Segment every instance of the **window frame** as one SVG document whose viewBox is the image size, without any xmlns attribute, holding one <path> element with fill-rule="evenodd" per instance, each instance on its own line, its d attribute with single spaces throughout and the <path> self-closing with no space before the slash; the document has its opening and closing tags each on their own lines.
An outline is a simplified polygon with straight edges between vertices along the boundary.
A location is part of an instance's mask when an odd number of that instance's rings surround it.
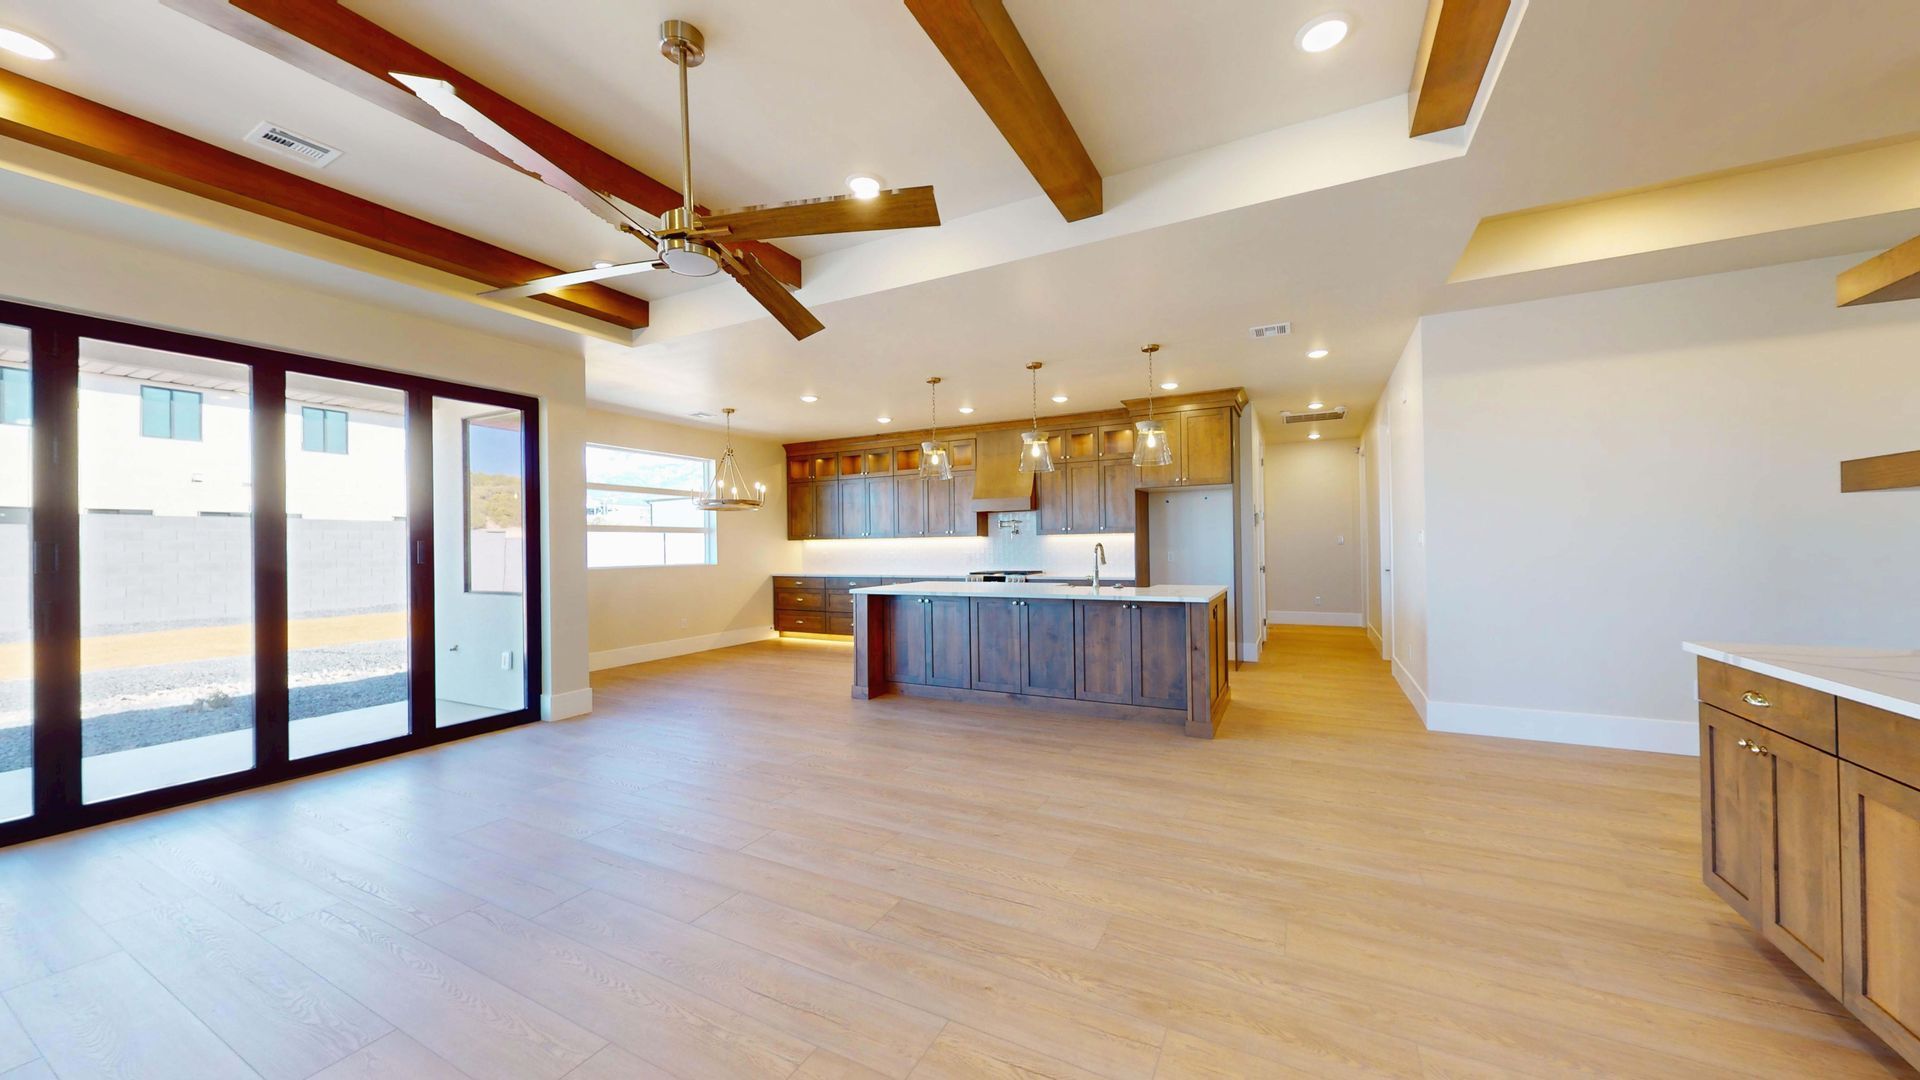
<svg viewBox="0 0 1920 1080">
<path fill-rule="evenodd" d="M 584 485 L 589 504 L 582 509 L 589 541 L 594 533 L 621 533 L 705 535 L 704 559 L 697 562 L 634 563 L 630 562 L 594 563 L 592 556 L 592 544 L 588 545 L 587 570 L 653 570 L 718 565 L 718 520 L 715 511 L 699 511 L 704 517 L 704 524 L 697 526 L 623 525 L 594 524 L 590 510 L 591 496 L 596 493 L 659 495 L 680 496 L 695 500 L 705 497 L 713 483 L 716 463 L 712 458 L 589 441 L 583 448 L 583 457 L 594 449 L 623 453 L 698 462 L 702 465 L 702 488 L 686 489 L 620 484 L 587 480 Z"/>
<path fill-rule="evenodd" d="M 141 437 L 173 441 L 204 442 L 204 394 L 200 391 L 154 384 L 142 383 L 140 387 L 140 409 L 139 424 Z M 148 429 L 146 405 L 149 391 L 166 395 L 167 408 L 166 412 L 167 430 L 166 434 L 153 434 Z M 191 397 L 195 419 L 195 434 L 190 437 L 178 433 L 178 404 L 185 397 Z"/>
<path fill-rule="evenodd" d="M 301 448 L 302 452 L 346 455 L 350 454 L 350 413 L 346 410 L 301 404 Z M 318 414 L 320 426 L 321 446 L 317 448 L 307 446 L 308 416 L 309 412 Z M 326 420 L 331 414 L 340 417 L 340 444 L 338 450 L 332 447 L 331 433 Z"/>
</svg>

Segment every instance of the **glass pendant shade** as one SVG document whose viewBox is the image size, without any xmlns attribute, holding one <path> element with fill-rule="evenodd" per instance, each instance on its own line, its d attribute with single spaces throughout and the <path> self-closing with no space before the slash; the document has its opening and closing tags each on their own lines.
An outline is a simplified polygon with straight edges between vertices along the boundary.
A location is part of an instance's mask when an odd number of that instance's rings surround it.
<svg viewBox="0 0 1920 1080">
<path fill-rule="evenodd" d="M 1141 467 L 1165 466 L 1172 464 L 1172 454 L 1164 424 L 1160 421 L 1148 419 L 1135 422 L 1136 434 L 1132 463 Z"/>
<path fill-rule="evenodd" d="M 1054 463 L 1047 433 L 1035 430 L 1022 433 L 1021 438 L 1023 443 L 1019 467 L 1020 473 L 1046 473 L 1054 471 Z"/>
<path fill-rule="evenodd" d="M 953 466 L 951 445 L 943 441 L 922 441 L 921 446 L 921 457 L 918 474 L 929 479 L 949 480 L 953 479 Z"/>
<path fill-rule="evenodd" d="M 723 456 L 715 470 L 712 486 L 703 496 L 693 501 L 698 509 L 708 511 L 735 511 L 758 510 L 765 502 L 766 484 L 757 482 L 750 484 L 745 480 L 735 458 L 730 436 L 730 419 L 734 408 L 725 408 L 728 428 L 727 445 Z"/>
</svg>

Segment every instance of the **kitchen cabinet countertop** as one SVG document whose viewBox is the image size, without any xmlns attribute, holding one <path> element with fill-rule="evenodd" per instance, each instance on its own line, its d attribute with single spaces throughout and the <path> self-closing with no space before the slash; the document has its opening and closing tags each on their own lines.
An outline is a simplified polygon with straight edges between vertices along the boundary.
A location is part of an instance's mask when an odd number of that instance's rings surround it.
<svg viewBox="0 0 1920 1080">
<path fill-rule="evenodd" d="M 1818 646 L 1684 642 L 1682 647 L 1690 653 L 1920 720 L 1920 650 L 1908 650 Z"/>
<path fill-rule="evenodd" d="M 1026 599 L 1115 600 L 1167 603 L 1206 604 L 1226 593 L 1225 587 L 1216 586 L 1168 585 L 1140 587 L 1103 584 L 1097 594 L 1089 586 L 1037 583 L 1019 583 L 924 581 L 871 587 L 850 590 L 856 594 Z"/>
</svg>

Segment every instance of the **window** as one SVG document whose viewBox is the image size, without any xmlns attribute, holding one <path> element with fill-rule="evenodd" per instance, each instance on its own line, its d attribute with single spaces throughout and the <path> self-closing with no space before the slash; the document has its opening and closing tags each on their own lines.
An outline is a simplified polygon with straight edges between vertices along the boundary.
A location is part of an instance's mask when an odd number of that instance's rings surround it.
<svg viewBox="0 0 1920 1080">
<path fill-rule="evenodd" d="M 521 412 L 490 410 L 462 419 L 465 451 L 464 474 L 467 519 L 465 563 L 466 591 L 472 593 L 518 594 L 524 592 L 525 528 Z M 467 407 L 458 403 L 436 399 L 436 407 L 451 414 Z"/>
<path fill-rule="evenodd" d="M 26 425 L 31 423 L 31 384 L 29 371 L 24 368 L 5 367 L 0 369 L 0 424 L 17 425 Z"/>
<path fill-rule="evenodd" d="M 591 444 L 586 447 L 586 514 L 588 530 L 588 567 L 593 568 L 713 564 L 716 554 L 714 513 L 697 509 L 695 502 L 712 482 L 713 461 L 706 459 Z"/>
<path fill-rule="evenodd" d="M 313 407 L 301 407 L 302 429 L 302 447 L 304 451 L 347 455 L 348 451 L 347 431 L 348 427 L 348 415 L 345 411 Z"/>
<path fill-rule="evenodd" d="M 144 437 L 193 441 L 201 441 L 201 418 L 202 396 L 199 392 L 142 385 L 141 390 L 141 433 Z"/>
</svg>

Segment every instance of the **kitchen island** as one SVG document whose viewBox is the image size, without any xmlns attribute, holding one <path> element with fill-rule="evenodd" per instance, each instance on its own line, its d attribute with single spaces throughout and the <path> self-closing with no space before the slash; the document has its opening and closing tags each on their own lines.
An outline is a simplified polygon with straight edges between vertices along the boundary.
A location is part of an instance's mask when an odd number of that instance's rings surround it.
<svg viewBox="0 0 1920 1080">
<path fill-rule="evenodd" d="M 887 694 L 1016 705 L 1094 716 L 1179 722 L 1188 736 L 1212 738 L 1229 701 L 1226 589 L 1212 586 L 1086 586 L 1057 584 L 925 581 L 854 589 L 854 698 L 867 699 Z"/>
</svg>

